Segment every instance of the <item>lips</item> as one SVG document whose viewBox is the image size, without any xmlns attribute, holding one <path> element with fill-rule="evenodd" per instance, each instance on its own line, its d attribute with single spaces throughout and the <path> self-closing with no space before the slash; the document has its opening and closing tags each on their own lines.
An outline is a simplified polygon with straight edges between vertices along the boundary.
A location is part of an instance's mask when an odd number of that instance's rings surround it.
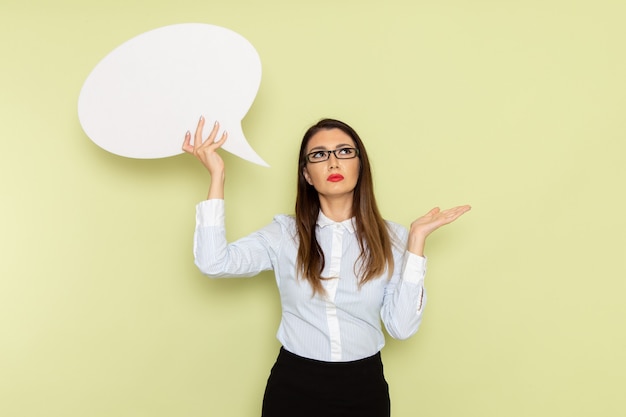
<svg viewBox="0 0 626 417">
<path fill-rule="evenodd" d="M 344 178 L 342 175 L 338 174 L 333 174 L 329 176 L 328 175 L 327 181 L 332 182 L 338 182 L 343 180 Z"/>
</svg>

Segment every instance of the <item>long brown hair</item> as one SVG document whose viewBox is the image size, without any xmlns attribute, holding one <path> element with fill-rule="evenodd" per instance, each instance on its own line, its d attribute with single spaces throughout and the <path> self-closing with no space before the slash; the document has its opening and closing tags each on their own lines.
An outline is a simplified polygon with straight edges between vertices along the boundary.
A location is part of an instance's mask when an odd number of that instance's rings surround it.
<svg viewBox="0 0 626 417">
<path fill-rule="evenodd" d="M 299 244 L 296 266 L 299 274 L 311 284 L 314 293 L 324 293 L 321 274 L 325 263 L 324 255 L 316 236 L 316 223 L 320 209 L 319 196 L 315 188 L 306 181 L 303 171 L 307 163 L 306 155 L 308 142 L 316 133 L 322 130 L 339 129 L 352 138 L 359 153 L 360 163 L 360 174 L 354 190 L 352 212 L 355 221 L 357 238 L 361 252 L 357 261 L 359 268 L 355 265 L 355 273 L 359 278 L 359 288 L 367 282 L 380 276 L 387 270 L 389 278 L 393 272 L 392 242 L 388 228 L 378 209 L 373 190 L 373 182 L 369 160 L 363 143 L 354 129 L 345 123 L 334 119 L 322 119 L 306 131 L 302 140 L 299 157 L 297 192 L 295 214 Z"/>
</svg>

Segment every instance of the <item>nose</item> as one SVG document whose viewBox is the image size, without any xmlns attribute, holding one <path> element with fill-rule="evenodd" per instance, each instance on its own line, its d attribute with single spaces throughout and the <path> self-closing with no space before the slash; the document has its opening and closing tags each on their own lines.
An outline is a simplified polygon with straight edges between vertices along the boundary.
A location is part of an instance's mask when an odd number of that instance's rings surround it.
<svg viewBox="0 0 626 417">
<path fill-rule="evenodd" d="M 339 159 L 336 156 L 334 152 L 331 152 L 329 155 L 328 161 L 330 166 L 333 167 L 337 167 L 339 163 Z"/>
</svg>

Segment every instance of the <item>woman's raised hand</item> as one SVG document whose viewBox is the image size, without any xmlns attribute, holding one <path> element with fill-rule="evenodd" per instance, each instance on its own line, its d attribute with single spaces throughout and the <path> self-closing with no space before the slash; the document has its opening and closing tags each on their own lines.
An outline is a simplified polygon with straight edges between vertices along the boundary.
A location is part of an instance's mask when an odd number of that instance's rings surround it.
<svg viewBox="0 0 626 417">
<path fill-rule="evenodd" d="M 415 220 L 411 225 L 409 235 L 408 250 L 418 255 L 423 256 L 426 237 L 439 228 L 452 222 L 471 209 L 470 205 L 464 205 L 441 211 L 437 206 L 423 216 Z"/>
<path fill-rule="evenodd" d="M 220 155 L 216 152 L 225 142 L 228 136 L 227 132 L 223 133 L 219 140 L 216 139 L 219 129 L 219 122 L 215 123 L 208 137 L 204 142 L 202 139 L 202 134 L 205 121 L 205 117 L 200 117 L 194 136 L 194 145 L 191 144 L 191 133 L 187 131 L 182 148 L 184 152 L 194 155 L 208 170 L 212 177 L 223 175 L 224 171 L 224 163 Z"/>
<path fill-rule="evenodd" d="M 215 123 L 207 139 L 203 142 L 202 137 L 202 133 L 205 121 L 204 117 L 201 117 L 194 135 L 194 145 L 191 144 L 191 132 L 186 133 L 182 148 L 184 152 L 194 155 L 207 169 L 211 176 L 211 182 L 208 197 L 210 199 L 224 199 L 224 191 L 225 169 L 223 160 L 217 151 L 225 142 L 228 136 L 227 132 L 223 133 L 219 140 L 216 139 L 219 129 L 219 122 Z"/>
</svg>

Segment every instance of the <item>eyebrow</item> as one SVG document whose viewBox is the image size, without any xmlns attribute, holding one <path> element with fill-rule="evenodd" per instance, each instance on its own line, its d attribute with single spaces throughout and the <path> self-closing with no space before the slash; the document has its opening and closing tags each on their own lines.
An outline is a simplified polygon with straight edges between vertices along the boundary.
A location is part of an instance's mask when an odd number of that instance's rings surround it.
<svg viewBox="0 0 626 417">
<path fill-rule="evenodd" d="M 353 148 L 354 146 L 355 145 L 344 143 L 336 145 L 335 150 L 344 148 L 348 147 Z M 308 152 L 308 153 L 321 150 L 329 150 L 324 146 L 316 146 L 318 147 L 311 148 Z"/>
</svg>

